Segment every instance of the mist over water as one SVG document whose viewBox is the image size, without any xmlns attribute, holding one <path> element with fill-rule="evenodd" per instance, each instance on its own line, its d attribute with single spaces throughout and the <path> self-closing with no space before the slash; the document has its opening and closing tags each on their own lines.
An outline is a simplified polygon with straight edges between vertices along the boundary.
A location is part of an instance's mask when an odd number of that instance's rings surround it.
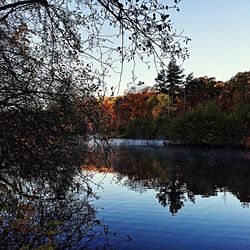
<svg viewBox="0 0 250 250">
<path fill-rule="evenodd" d="M 114 148 L 115 154 L 111 162 L 111 167 L 106 169 L 102 167 L 100 171 L 93 170 L 95 183 L 101 181 L 101 186 L 94 190 L 102 197 L 94 204 L 100 209 L 98 215 L 108 227 L 112 235 L 110 239 L 112 246 L 121 249 L 202 249 L 249 249 L 250 245 L 249 241 L 250 229 L 249 225 L 250 219 L 249 203 L 250 199 L 250 152 L 245 150 L 227 149 L 215 149 L 209 148 L 205 149 L 178 147 L 151 147 L 126 145 Z M 102 241 L 96 241 L 96 247 Z M 87 170 L 91 172 L 91 167 Z"/>
</svg>

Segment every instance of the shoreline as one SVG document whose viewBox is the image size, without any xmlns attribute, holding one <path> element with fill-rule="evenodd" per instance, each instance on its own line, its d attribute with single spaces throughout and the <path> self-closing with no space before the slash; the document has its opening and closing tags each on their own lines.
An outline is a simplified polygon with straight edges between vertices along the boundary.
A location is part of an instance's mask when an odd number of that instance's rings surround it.
<svg viewBox="0 0 250 250">
<path fill-rule="evenodd" d="M 111 146 L 157 146 L 166 148 L 167 147 L 180 147 L 199 148 L 228 148 L 243 149 L 250 150 L 250 147 L 248 147 L 244 145 L 218 145 L 198 144 L 191 144 L 193 145 L 187 144 L 183 144 L 179 141 L 175 141 L 163 139 L 143 139 L 123 138 L 111 138 L 107 140 L 109 142 Z"/>
</svg>

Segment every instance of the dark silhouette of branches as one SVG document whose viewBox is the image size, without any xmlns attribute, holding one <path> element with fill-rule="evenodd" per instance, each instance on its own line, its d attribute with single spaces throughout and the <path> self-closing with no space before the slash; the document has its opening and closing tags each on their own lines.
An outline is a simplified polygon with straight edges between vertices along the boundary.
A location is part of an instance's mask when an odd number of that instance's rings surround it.
<svg viewBox="0 0 250 250">
<path fill-rule="evenodd" d="M 100 138 L 104 136 L 103 131 L 107 131 L 107 124 L 108 118 L 103 119 L 103 110 L 100 101 L 105 93 L 105 76 L 115 69 L 117 62 L 131 61 L 135 62 L 137 57 L 144 62 L 144 56 L 153 56 L 158 65 L 162 65 L 165 58 L 176 56 L 185 58 L 187 52 L 185 48 L 181 48 L 180 38 L 187 42 L 188 38 L 176 33 L 173 29 L 169 9 L 178 9 L 176 0 L 172 5 L 164 5 L 156 1 L 123 1 L 125 2 L 103 0 L 91 1 L 81 1 L 75 0 L 72 4 L 68 1 L 55 0 L 51 1 L 41 0 L 37 1 L 33 0 L 21 1 L 3 0 L 0 9 L 0 71 L 1 75 L 0 98 L 0 115 L 7 118 L 1 120 L 1 136 L 2 152 L 6 152 L 7 145 L 16 148 L 9 151 L 19 149 L 13 145 L 17 144 L 32 157 L 40 154 L 35 148 L 54 148 L 69 137 L 80 135 L 85 140 L 90 136 L 99 134 Z M 6 153 L 2 153 L 2 157 L 6 158 Z M 8 157 L 14 159 L 15 154 Z M 120 73 L 124 70 L 122 65 Z M 48 151 L 43 149 L 43 154 Z"/>
<path fill-rule="evenodd" d="M 49 197 L 53 201 L 64 199 L 70 184 L 83 165 L 89 149 L 87 142 L 93 138 L 100 146 L 107 145 L 106 140 L 109 130 L 109 119 L 102 104 L 102 100 L 106 92 L 106 77 L 112 72 L 122 73 L 123 67 L 119 70 L 118 66 L 127 61 L 135 63 L 138 59 L 144 62 L 146 57 L 153 57 L 158 67 L 163 64 L 165 59 L 174 55 L 185 58 L 187 54 L 187 50 L 180 45 L 189 39 L 177 33 L 173 29 L 169 14 L 170 9 L 177 9 L 177 1 L 167 6 L 152 0 L 148 2 L 143 1 L 77 0 L 28 0 L 24 1 L 2 0 L 0 8 L 0 161 L 0 177 L 8 182 L 3 182 L 10 190 L 13 199 L 17 195 L 26 199 L 39 200 Z M 28 178 L 31 184 L 40 188 L 48 193 L 41 195 L 37 190 L 33 193 L 22 187 L 21 177 L 32 176 L 37 182 L 33 184 L 33 178 Z M 17 248 L 30 243 L 13 237 L 18 243 Z M 106 157 L 108 153 L 107 148 L 98 150 Z M 5 172 L 11 171 L 10 177 L 6 178 Z M 83 177 L 82 181 L 87 185 L 88 180 Z M 52 196 L 47 188 L 54 191 Z M 7 211 L 7 215 L 11 215 L 13 211 Z M 87 187 L 85 193 L 91 193 Z M 16 182 L 9 182 L 13 177 Z M 36 173 L 40 174 L 39 178 Z"/>
</svg>

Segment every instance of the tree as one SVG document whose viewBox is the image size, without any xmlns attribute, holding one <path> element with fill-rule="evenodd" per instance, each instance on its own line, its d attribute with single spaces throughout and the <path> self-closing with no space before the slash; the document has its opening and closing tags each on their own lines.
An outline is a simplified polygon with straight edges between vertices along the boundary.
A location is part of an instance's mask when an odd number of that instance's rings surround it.
<svg viewBox="0 0 250 250">
<path fill-rule="evenodd" d="M 220 81 L 216 81 L 215 77 L 211 77 L 203 76 L 205 77 L 201 77 L 192 79 L 192 77 L 188 82 L 187 80 L 185 85 L 186 99 L 186 104 L 188 104 L 190 109 L 200 104 L 218 99 L 220 97 L 224 90 L 224 83 Z"/>
<path fill-rule="evenodd" d="M 157 83 L 155 86 L 160 92 L 170 94 L 171 104 L 171 110 L 173 116 L 174 105 L 175 103 L 175 97 L 180 87 L 183 82 L 184 75 L 183 73 L 183 69 L 182 69 L 178 66 L 174 60 L 171 60 L 168 65 L 166 69 L 161 70 L 156 79 L 155 79 Z"/>
<path fill-rule="evenodd" d="M 179 38 L 183 38 L 184 42 L 189 39 L 181 36 L 177 37 L 169 17 L 170 9 L 178 10 L 177 3 L 180 1 L 174 1 L 173 6 L 160 4 L 155 0 L 146 1 L 74 0 L 2 0 L 0 8 L 0 113 L 1 117 L 0 126 L 0 166 L 4 169 L 13 169 L 13 173 L 19 173 L 30 168 L 32 172 L 43 171 L 48 171 L 65 169 L 65 174 L 74 166 L 79 172 L 83 163 L 89 138 L 98 139 L 106 145 L 107 128 L 109 120 L 105 114 L 101 102 L 105 92 L 105 78 L 111 71 L 117 71 L 118 61 L 120 68 L 117 72 L 122 72 L 125 61 L 131 61 L 135 64 L 138 59 L 144 61 L 147 56 L 153 56 L 157 64 L 164 64 L 163 59 L 175 55 L 185 58 L 187 51 L 180 46 Z M 80 136 L 82 140 L 81 147 L 71 147 L 72 139 Z M 17 192 L 19 186 L 13 185 L 12 192 Z M 25 195 L 20 189 L 17 194 Z M 80 162 L 74 162 L 78 158 L 83 160 Z"/>
<path fill-rule="evenodd" d="M 246 105 L 249 104 L 250 98 L 250 71 L 246 72 L 239 72 L 226 83 L 226 90 L 231 93 L 231 96 L 227 97 L 234 105 L 238 103 L 241 103 Z"/>
<path fill-rule="evenodd" d="M 168 111 L 167 108 L 169 105 L 169 96 L 166 94 L 162 93 L 158 93 L 151 96 L 147 101 L 147 109 L 149 110 L 150 114 L 154 119 L 159 117 L 160 115 L 164 114 Z"/>
<path fill-rule="evenodd" d="M 173 5 L 164 5 L 152 0 L 147 3 L 143 1 L 124 1 L 124 2 L 104 0 L 87 1 L 37 0 L 18 1 L 10 0 L 3 0 L 0 9 L 0 71 L 1 75 L 0 98 L 0 113 L 7 117 L 12 116 L 12 120 L 1 120 L 1 143 L 6 149 L 9 139 L 7 134 L 14 139 L 12 135 L 19 134 L 21 128 L 25 127 L 23 121 L 27 121 L 26 127 L 33 120 L 41 119 L 49 114 L 50 107 L 59 106 L 57 110 L 68 107 L 67 100 L 74 106 L 81 106 L 82 116 L 85 116 L 85 128 L 93 128 L 95 129 L 82 131 L 82 135 L 86 136 L 91 134 L 96 136 L 101 133 L 101 124 L 99 112 L 100 99 L 105 92 L 105 76 L 111 70 L 115 70 L 117 60 L 123 64 L 126 60 L 136 62 L 137 58 L 143 61 L 145 56 L 153 56 L 158 64 L 163 64 L 163 58 L 176 55 L 184 58 L 187 54 L 186 48 L 182 48 L 178 38 L 189 39 L 181 36 L 177 37 L 171 23 L 169 14 L 171 9 L 178 9 L 178 1 L 174 1 Z M 46 121 L 38 122 L 31 129 L 34 137 L 45 138 L 44 131 L 48 131 L 52 124 L 47 124 L 51 121 L 55 129 L 62 126 L 51 118 Z M 7 133 L 7 127 L 13 127 L 12 134 Z M 21 138 L 15 138 L 14 143 L 20 144 Z M 28 132 L 24 130 L 22 136 L 26 136 Z M 57 91 L 61 88 L 68 91 Z M 17 127 L 15 119 L 19 121 Z M 84 105 L 78 105 L 81 101 Z"/>
<path fill-rule="evenodd" d="M 183 88 L 184 88 L 184 113 L 186 110 L 187 94 L 187 85 L 188 87 L 191 83 L 193 79 L 193 73 L 189 73 L 191 74 L 187 75 L 185 80 Z"/>
</svg>

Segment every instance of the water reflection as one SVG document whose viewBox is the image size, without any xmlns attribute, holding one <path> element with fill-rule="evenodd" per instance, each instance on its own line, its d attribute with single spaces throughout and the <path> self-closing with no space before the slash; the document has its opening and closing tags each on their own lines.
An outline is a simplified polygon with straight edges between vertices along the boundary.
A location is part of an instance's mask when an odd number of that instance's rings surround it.
<svg viewBox="0 0 250 250">
<path fill-rule="evenodd" d="M 91 204 L 91 200 L 97 196 L 89 186 L 90 174 L 83 174 L 81 170 L 82 163 L 85 158 L 84 150 L 72 149 L 63 154 L 59 151 L 57 156 L 55 151 L 53 157 L 48 157 L 45 162 L 40 159 L 39 164 L 32 162 L 26 162 L 25 164 L 9 165 L 1 164 L 0 181 L 0 249 L 79 249 L 77 248 L 85 249 L 92 240 L 96 240 L 100 235 L 107 232 L 100 221 L 96 218 L 96 208 Z"/>
<path fill-rule="evenodd" d="M 168 182 L 164 183 L 161 183 L 160 186 L 159 191 L 156 196 L 159 200 L 159 203 L 164 207 L 169 206 L 169 210 L 172 214 L 173 215 L 177 213 L 184 205 L 185 196 L 185 192 L 190 193 L 192 192 L 187 191 L 186 184 L 179 180 L 178 176 L 177 174 L 176 178 L 172 178 L 172 180 Z"/>
<path fill-rule="evenodd" d="M 108 167 L 107 162 L 103 162 L 94 155 L 90 155 L 86 162 L 85 155 L 80 152 L 71 150 L 60 159 L 60 164 L 47 160 L 44 165 L 26 164 L 25 168 L 20 165 L 7 166 L 3 165 L 0 174 L 0 246 L 4 249 L 37 248 L 43 246 L 59 249 L 86 249 L 93 246 L 102 249 L 106 247 L 110 249 L 113 243 L 110 239 L 111 234 L 98 218 L 96 209 L 91 202 L 96 195 L 89 185 L 94 171 L 109 172 L 119 184 L 133 191 L 124 196 L 128 199 L 131 194 L 145 193 L 150 189 L 154 194 L 153 200 L 160 203 L 155 205 L 164 211 L 169 211 L 172 215 L 176 215 L 187 206 L 187 202 L 197 203 L 198 197 L 208 197 L 217 196 L 221 192 L 233 194 L 241 203 L 243 207 L 248 207 L 250 202 L 250 152 L 241 150 L 237 150 L 174 148 L 166 148 L 122 147 L 114 150 L 114 154 Z M 131 202 L 131 206 L 135 207 L 132 213 L 128 211 L 136 223 L 144 222 L 148 211 L 138 208 L 146 203 L 137 204 Z M 118 194 L 120 198 L 109 205 L 110 209 L 107 213 L 119 214 L 117 221 L 125 212 L 119 202 L 122 202 L 122 195 Z M 166 232 L 172 231 L 175 225 L 169 223 L 171 231 L 158 230 L 159 243 L 166 238 Z M 144 232 L 154 224 L 157 217 L 152 217 L 152 224 L 141 224 L 140 230 Z M 127 227 L 129 220 L 126 218 L 117 225 Z M 125 235 L 125 242 L 130 236 L 135 224 Z M 81 171 L 81 164 L 84 160 L 86 164 L 85 170 L 92 171 Z M 157 212 L 159 225 L 166 227 L 167 223 L 163 225 L 159 222 L 162 218 Z M 115 193 L 111 190 L 105 194 L 110 197 Z M 138 236 L 139 242 L 138 247 L 145 238 Z M 137 244 L 135 240 L 129 240 L 129 244 Z M 150 206 L 149 214 L 152 213 L 153 206 Z M 171 233 L 167 240 L 171 241 Z M 112 189 L 117 186 L 109 185 Z M 75 155 L 68 156 L 75 151 Z M 114 207 L 117 203 L 117 212 Z M 132 207 L 123 208 L 127 210 Z M 138 220 L 132 216 L 136 215 Z M 54 159 L 59 160 L 55 155 Z M 116 230 L 113 231 L 115 236 Z"/>
<path fill-rule="evenodd" d="M 163 148 L 133 147 L 120 147 L 115 149 L 115 153 L 111 162 L 112 170 L 115 174 L 116 178 L 121 184 L 126 186 L 135 191 L 142 192 L 148 189 L 152 189 L 156 190 L 156 197 L 161 205 L 168 208 L 170 213 L 173 215 L 177 214 L 180 209 L 182 209 L 187 201 L 195 202 L 197 196 L 205 197 L 217 196 L 217 192 L 229 192 L 236 196 L 241 203 L 243 207 L 248 207 L 250 202 L 250 152 L 245 150 L 235 149 L 204 149 L 177 147 Z M 90 158 L 89 165 L 101 165 L 104 164 L 96 159 Z"/>
</svg>

